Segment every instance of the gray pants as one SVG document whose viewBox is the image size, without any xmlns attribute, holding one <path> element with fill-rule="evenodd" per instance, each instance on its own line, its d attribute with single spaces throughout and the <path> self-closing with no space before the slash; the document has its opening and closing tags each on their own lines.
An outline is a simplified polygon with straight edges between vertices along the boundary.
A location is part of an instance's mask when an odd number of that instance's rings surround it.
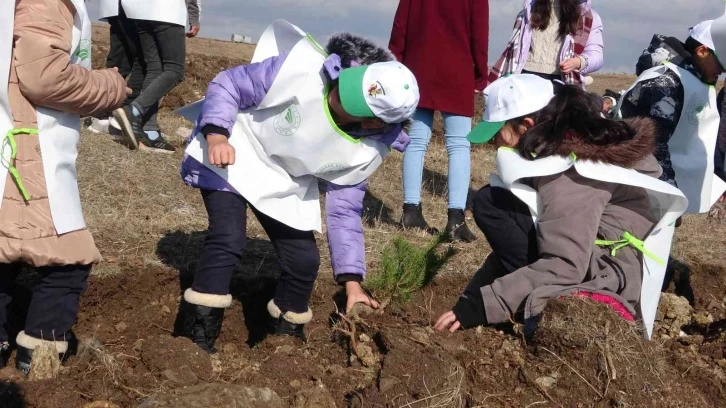
<svg viewBox="0 0 726 408">
<path fill-rule="evenodd" d="M 185 27 L 178 25 L 153 21 L 139 20 L 130 20 L 136 25 L 136 32 L 129 36 L 136 49 L 136 57 L 128 81 L 128 85 L 133 91 L 131 104 L 142 113 L 144 120 L 144 130 L 159 131 L 157 116 L 159 101 L 184 79 L 185 69 L 185 48 L 186 44 Z"/>
</svg>

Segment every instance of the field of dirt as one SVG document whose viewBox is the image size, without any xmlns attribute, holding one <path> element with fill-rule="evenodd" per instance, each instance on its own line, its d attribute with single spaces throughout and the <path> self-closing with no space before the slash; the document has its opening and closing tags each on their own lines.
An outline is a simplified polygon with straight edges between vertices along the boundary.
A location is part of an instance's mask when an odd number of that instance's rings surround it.
<svg viewBox="0 0 726 408">
<path fill-rule="evenodd" d="M 232 282 L 233 305 L 227 310 L 216 356 L 205 355 L 187 340 L 173 336 L 181 294 L 189 286 L 205 236 L 206 214 L 198 192 L 183 185 L 176 171 L 183 155 L 184 133 L 176 131 L 191 124 L 173 116 L 170 110 L 203 96 L 206 85 L 223 68 L 250 61 L 252 46 L 202 39 L 188 41 L 187 78 L 164 102 L 160 120 L 163 130 L 180 150 L 172 156 L 130 152 L 107 136 L 83 131 L 77 168 L 86 219 L 105 260 L 94 269 L 88 292 L 82 296 L 79 320 L 74 330 L 81 341 L 80 353 L 68 360 L 57 379 L 30 382 L 12 367 L 0 370 L 0 406 L 5 407 L 371 407 L 726 407 L 726 273 L 722 259 L 726 251 L 726 212 L 686 217 L 675 238 L 674 257 L 683 264 L 671 290 L 693 301 L 671 293 L 664 296 L 654 341 L 643 341 L 634 324 L 627 323 L 603 306 L 580 299 L 555 300 L 547 308 L 534 335 L 520 325 L 436 334 L 430 328 L 433 321 L 454 304 L 469 277 L 483 265 L 490 249 L 479 230 L 476 244 L 454 244 L 455 253 L 436 278 L 405 304 L 390 304 L 381 315 L 363 313 L 343 318 L 336 313 L 342 295 L 333 280 L 324 236 L 317 237 L 324 260 L 311 302 L 314 318 L 307 327 L 308 343 L 286 338 L 264 338 L 265 306 L 274 291 L 277 266 L 274 250 L 254 216 L 250 215 L 247 252 Z M 382 250 L 397 234 L 423 246 L 430 237 L 397 228 L 401 210 L 401 154 L 392 154 L 369 182 L 364 211 L 367 260 L 371 274 L 377 271 Z M 423 196 L 425 214 L 429 222 L 440 229 L 446 222 L 446 153 L 439 122 L 427 156 Z M 485 185 L 494 165 L 493 148 L 482 146 L 472 149 L 472 192 Z M 633 77 L 606 75 L 596 76 L 593 91 L 625 89 Z M 21 277 L 14 307 L 21 311 L 36 276 L 31 271 Z M 95 66 L 102 66 L 108 46 L 103 26 L 96 26 Z"/>
</svg>

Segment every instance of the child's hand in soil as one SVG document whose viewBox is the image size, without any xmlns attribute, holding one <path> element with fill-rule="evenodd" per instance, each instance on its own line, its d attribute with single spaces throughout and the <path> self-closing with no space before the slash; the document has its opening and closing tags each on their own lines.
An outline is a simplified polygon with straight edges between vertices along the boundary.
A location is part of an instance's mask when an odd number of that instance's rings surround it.
<svg viewBox="0 0 726 408">
<path fill-rule="evenodd" d="M 447 330 L 453 333 L 461 327 L 461 323 L 459 322 L 457 317 L 453 311 L 449 311 L 440 316 L 436 323 L 435 322 L 434 328 L 439 331 Z"/>
<path fill-rule="evenodd" d="M 229 143 L 228 139 L 225 135 L 217 134 L 208 134 L 206 137 L 208 144 L 208 157 L 211 164 L 221 168 L 224 168 L 229 165 L 233 165 L 235 162 L 235 148 Z"/>
<path fill-rule="evenodd" d="M 350 281 L 345 283 L 346 294 L 347 296 L 346 309 L 346 313 L 350 312 L 357 303 L 361 303 L 374 309 L 376 309 L 379 307 L 379 303 L 369 297 L 362 288 L 359 282 Z"/>
</svg>

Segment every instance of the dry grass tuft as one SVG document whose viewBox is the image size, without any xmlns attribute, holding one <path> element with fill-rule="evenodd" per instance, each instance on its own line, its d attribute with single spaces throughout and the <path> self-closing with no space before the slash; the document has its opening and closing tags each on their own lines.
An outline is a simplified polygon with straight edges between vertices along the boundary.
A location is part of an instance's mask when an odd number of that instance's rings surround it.
<svg viewBox="0 0 726 408">
<path fill-rule="evenodd" d="M 569 297 L 564 299 L 550 301 L 543 313 L 531 345 L 540 362 L 540 369 L 546 366 L 546 372 L 557 372 L 572 381 L 578 382 L 598 399 L 602 399 L 618 391 L 655 393 L 670 386 L 665 381 L 669 376 L 669 365 L 665 359 L 667 355 L 659 343 L 644 340 L 642 325 L 625 321 L 607 306 L 582 297 Z"/>
<path fill-rule="evenodd" d="M 404 404 L 399 408 L 462 408 L 468 406 L 468 399 L 464 388 L 466 377 L 464 369 L 456 365 L 452 370 L 447 381 L 448 386 L 434 393 L 426 388 L 427 396 L 415 401 Z"/>
<path fill-rule="evenodd" d="M 34 349 L 31 364 L 30 372 L 28 377 L 29 381 L 36 381 L 56 379 L 60 371 L 61 364 L 58 352 L 53 342 L 42 342 L 42 344 Z"/>
</svg>

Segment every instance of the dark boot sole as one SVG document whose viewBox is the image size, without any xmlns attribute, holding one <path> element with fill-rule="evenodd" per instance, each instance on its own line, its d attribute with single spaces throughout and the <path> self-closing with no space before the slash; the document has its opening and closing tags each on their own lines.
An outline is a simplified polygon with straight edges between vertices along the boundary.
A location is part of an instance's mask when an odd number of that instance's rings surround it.
<svg viewBox="0 0 726 408">
<path fill-rule="evenodd" d="M 142 151 L 149 153 L 173 154 L 176 152 L 163 149 L 159 149 L 147 146 L 142 143 L 140 144 L 139 145 L 139 150 Z"/>
<path fill-rule="evenodd" d="M 123 108 L 120 108 L 113 111 L 113 116 L 118 122 L 121 127 L 121 133 L 124 138 L 124 141 L 128 143 L 132 150 L 139 150 L 139 143 L 135 136 L 132 126 Z"/>
<path fill-rule="evenodd" d="M 405 231 L 411 231 L 411 230 L 424 232 L 429 235 L 434 236 L 438 235 L 439 234 L 439 230 L 433 227 L 406 226 L 402 224 L 401 223 L 401 228 Z"/>
</svg>

